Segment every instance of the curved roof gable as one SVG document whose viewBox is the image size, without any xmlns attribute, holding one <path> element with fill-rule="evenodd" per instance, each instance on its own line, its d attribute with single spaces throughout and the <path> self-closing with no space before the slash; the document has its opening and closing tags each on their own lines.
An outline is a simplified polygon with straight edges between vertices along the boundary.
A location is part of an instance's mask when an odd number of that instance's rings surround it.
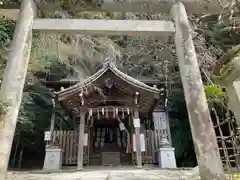
<svg viewBox="0 0 240 180">
<path fill-rule="evenodd" d="M 158 94 L 160 93 L 160 90 L 158 88 L 149 86 L 142 82 L 138 80 L 131 77 L 117 69 L 111 58 L 106 58 L 101 69 L 93 75 L 84 80 L 80 82 L 75 85 L 65 89 L 57 93 L 58 97 L 63 96 L 66 94 L 73 93 L 78 90 L 87 86 L 93 83 L 108 71 L 110 70 L 113 73 L 118 77 L 129 84 L 137 88 L 139 88 L 145 91 L 147 91 L 151 93 Z"/>
</svg>

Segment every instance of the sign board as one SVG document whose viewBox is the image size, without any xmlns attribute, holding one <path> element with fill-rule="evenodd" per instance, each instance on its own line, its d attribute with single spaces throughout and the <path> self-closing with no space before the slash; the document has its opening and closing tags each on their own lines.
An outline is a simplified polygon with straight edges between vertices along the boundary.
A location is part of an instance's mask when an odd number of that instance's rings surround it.
<svg viewBox="0 0 240 180">
<path fill-rule="evenodd" d="M 154 125 L 156 130 L 163 130 L 167 129 L 167 120 L 166 113 L 164 112 L 154 112 L 153 115 Z"/>
<path fill-rule="evenodd" d="M 84 146 L 88 146 L 88 134 L 84 134 Z"/>
<path fill-rule="evenodd" d="M 44 141 L 50 141 L 51 139 L 51 135 L 50 131 L 45 131 L 44 134 Z"/>
<path fill-rule="evenodd" d="M 146 151 L 145 142 L 145 138 L 144 134 L 140 134 L 140 142 L 141 152 L 145 152 Z M 133 151 L 136 152 L 136 143 L 135 134 L 133 134 Z"/>
<path fill-rule="evenodd" d="M 140 119 L 138 118 L 134 118 L 133 121 L 134 127 L 136 128 L 140 128 Z"/>
</svg>

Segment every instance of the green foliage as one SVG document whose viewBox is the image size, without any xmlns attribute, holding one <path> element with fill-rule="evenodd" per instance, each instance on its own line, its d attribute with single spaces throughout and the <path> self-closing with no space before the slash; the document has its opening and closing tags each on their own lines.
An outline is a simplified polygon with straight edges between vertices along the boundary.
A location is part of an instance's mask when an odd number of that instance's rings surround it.
<svg viewBox="0 0 240 180">
<path fill-rule="evenodd" d="M 172 140 L 173 145 L 176 149 L 175 150 L 176 160 L 178 167 L 192 167 L 196 165 L 196 160 L 193 145 L 190 127 L 189 124 L 187 110 L 184 95 L 183 89 L 181 88 L 176 88 L 171 91 L 168 98 L 168 109 L 170 117 L 170 125 Z"/>
<path fill-rule="evenodd" d="M 2 19 L 0 19 L 0 45 L 5 45 L 7 41 L 8 43 L 12 38 L 15 26 L 15 22 L 13 21 Z"/>
<path fill-rule="evenodd" d="M 171 118 L 184 119 L 188 118 L 187 117 L 187 112 L 185 100 L 184 95 L 183 89 L 181 88 L 176 88 L 171 91 L 168 98 L 168 110 Z"/>
<path fill-rule="evenodd" d="M 208 15 L 206 16 L 200 20 L 200 28 L 202 28 L 204 34 L 209 44 L 213 44 L 216 48 L 216 46 L 223 48 L 225 50 L 231 49 L 233 47 L 232 46 L 240 44 L 240 38 L 239 33 L 240 32 L 229 29 L 228 27 L 234 24 L 236 25 L 236 22 L 230 22 L 229 18 L 227 17 L 225 17 L 220 20 L 218 15 Z M 237 16 L 232 18 L 232 19 L 236 19 L 238 15 L 235 15 Z"/>
<path fill-rule="evenodd" d="M 212 105 L 215 103 L 220 103 L 224 101 L 225 99 L 225 93 L 221 90 L 224 88 L 218 85 L 208 85 L 206 86 L 205 87 L 205 93 L 209 104 Z"/>
<path fill-rule="evenodd" d="M 173 89 L 169 95 L 168 99 L 169 101 L 169 114 L 171 118 L 170 125 L 171 132 L 172 136 L 172 141 L 173 145 L 176 149 L 175 154 L 176 152 L 176 159 L 178 166 L 183 167 L 191 166 L 195 166 L 196 164 L 195 154 L 192 139 L 190 127 L 188 119 L 186 106 L 185 102 L 184 93 L 182 88 L 178 88 L 180 89 Z M 217 85 L 206 85 L 205 87 L 205 91 L 208 103 L 212 107 L 222 103 L 225 99 L 225 94 L 222 90 L 222 87 Z M 218 110 L 222 111 L 222 109 Z"/>
<path fill-rule="evenodd" d="M 174 148 L 175 146 L 175 153 L 177 165 L 179 167 L 192 167 L 196 165 L 196 159 L 194 150 L 193 145 L 191 132 L 188 119 L 180 119 L 182 120 L 175 119 L 171 119 L 170 123 L 172 138 L 172 143 Z"/>
</svg>

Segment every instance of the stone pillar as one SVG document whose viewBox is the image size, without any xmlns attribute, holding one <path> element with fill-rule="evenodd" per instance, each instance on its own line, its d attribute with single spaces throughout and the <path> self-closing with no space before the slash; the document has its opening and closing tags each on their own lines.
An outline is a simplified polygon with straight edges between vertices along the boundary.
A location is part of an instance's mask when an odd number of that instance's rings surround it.
<svg viewBox="0 0 240 180">
<path fill-rule="evenodd" d="M 162 168 L 175 168 L 177 167 L 176 164 L 175 152 L 175 148 L 172 148 L 166 136 L 161 136 L 160 143 L 160 148 L 158 150 L 158 158 L 159 166 Z"/>
<path fill-rule="evenodd" d="M 46 148 L 46 152 L 45 157 L 43 170 L 48 171 L 56 171 L 61 170 L 62 166 L 62 152 L 61 148 L 52 146 L 48 148 Z"/>
<path fill-rule="evenodd" d="M 155 110 L 153 113 L 153 118 L 155 130 L 156 138 L 155 136 L 157 143 L 156 144 L 157 148 L 156 150 L 158 154 L 157 156 L 159 165 L 162 168 L 176 168 L 175 149 L 171 147 L 170 138 L 171 140 L 169 124 L 167 116 L 167 112 L 166 112 L 162 110 Z M 163 134 L 160 134 L 160 132 L 163 132 Z"/>
<path fill-rule="evenodd" d="M 22 98 L 23 90 L 31 51 L 32 41 L 32 28 L 33 20 L 36 14 L 36 6 L 32 0 L 22 0 L 21 8 L 18 22 L 16 26 L 12 42 L 9 53 L 8 59 L 4 73 L 3 80 L 1 84 L 0 97 L 0 101 L 7 107 L 3 107 L 7 110 L 2 114 L 2 118 L 0 121 L 0 176 L 0 180 L 4 180 L 5 178 L 8 165 L 9 157 L 11 150 L 17 119 Z"/>
<path fill-rule="evenodd" d="M 161 135 L 165 135 L 167 138 L 171 146 L 171 135 L 169 123 L 167 112 L 163 110 L 156 110 L 158 109 L 154 110 L 153 115 L 153 117 L 154 127 L 156 131 L 162 130 L 160 131 L 164 134 Z"/>
<path fill-rule="evenodd" d="M 175 34 L 175 40 L 176 50 L 184 92 L 189 118 L 195 151 L 199 167 L 200 177 L 204 180 L 221 179 L 225 179 L 224 172 L 219 152 L 215 133 L 210 115 L 202 81 L 195 50 L 194 45 L 191 34 L 191 31 L 185 7 L 181 1 L 177 0 L 172 6 L 171 11 L 173 20 L 175 24 L 176 33 Z"/>
</svg>

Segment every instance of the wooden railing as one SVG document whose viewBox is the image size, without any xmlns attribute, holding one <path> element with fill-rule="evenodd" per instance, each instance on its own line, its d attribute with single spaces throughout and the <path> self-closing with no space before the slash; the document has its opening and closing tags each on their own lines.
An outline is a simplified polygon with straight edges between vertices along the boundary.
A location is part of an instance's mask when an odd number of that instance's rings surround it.
<svg viewBox="0 0 240 180">
<path fill-rule="evenodd" d="M 77 164 L 78 146 L 78 131 L 54 131 L 53 134 L 54 137 L 58 142 L 60 146 L 63 150 L 63 164 L 66 165 L 73 165 Z M 143 131 L 145 138 L 145 147 L 146 151 L 142 153 L 142 162 L 145 164 L 152 164 L 157 163 L 156 152 L 156 150 L 159 145 L 159 143 L 160 135 L 165 133 L 167 132 L 157 132 L 153 130 L 145 130 Z M 84 146 L 84 165 L 89 165 L 89 150 L 88 146 Z M 136 157 L 135 152 L 132 152 L 132 163 L 136 165 Z M 90 137 L 88 140 L 88 144 L 92 144 L 90 142 Z"/>
<path fill-rule="evenodd" d="M 63 151 L 63 154 L 62 161 L 64 165 L 73 165 L 77 164 L 78 146 L 78 132 L 76 131 L 54 131 L 53 135 L 58 142 Z M 88 146 L 85 146 L 84 149 L 84 158 L 83 163 L 84 165 L 88 165 L 89 163 L 89 157 L 88 150 Z"/>
</svg>

